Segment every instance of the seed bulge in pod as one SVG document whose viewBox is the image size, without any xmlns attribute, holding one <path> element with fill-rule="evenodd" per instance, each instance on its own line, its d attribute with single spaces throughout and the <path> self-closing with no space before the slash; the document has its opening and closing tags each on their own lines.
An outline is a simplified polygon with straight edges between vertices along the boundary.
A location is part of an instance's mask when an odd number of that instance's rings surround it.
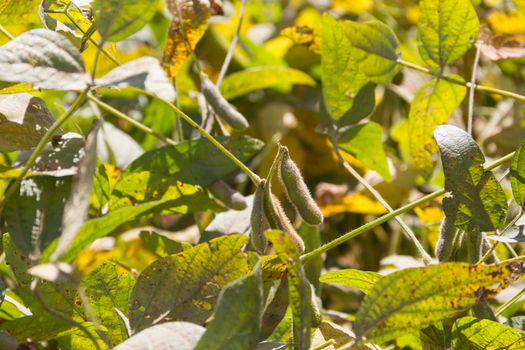
<svg viewBox="0 0 525 350">
<path fill-rule="evenodd" d="M 300 215 L 306 223 L 313 225 L 317 225 L 321 224 L 323 220 L 323 216 L 320 209 L 315 202 L 310 193 L 302 177 L 299 169 L 293 160 L 290 158 L 288 150 L 285 148 L 283 151 L 282 161 L 280 165 L 280 179 L 286 192 L 288 197 L 292 203 L 297 209 Z"/>
<path fill-rule="evenodd" d="M 236 210 L 242 210 L 247 208 L 247 204 L 246 200 L 242 194 L 234 190 L 225 182 L 221 180 L 216 180 L 209 188 L 210 192 L 225 205 L 229 208 Z"/>
<path fill-rule="evenodd" d="M 264 234 L 265 228 L 264 196 L 265 191 L 266 181 L 262 179 L 255 192 L 253 200 L 253 205 L 250 220 L 252 231 L 250 238 L 251 245 L 255 250 L 261 254 L 264 254 L 267 248 L 268 244 L 267 239 Z"/>
<path fill-rule="evenodd" d="M 449 260 L 452 254 L 452 253 L 457 232 L 456 228 L 454 225 L 454 221 L 447 217 L 445 217 L 442 222 L 440 228 L 440 232 L 438 240 L 436 246 L 436 255 L 441 262 Z"/>
<path fill-rule="evenodd" d="M 217 115 L 234 129 L 240 131 L 247 129 L 249 124 L 245 117 L 232 106 L 222 95 L 218 87 L 210 81 L 206 75 L 203 75 L 201 81 L 201 90 L 207 101 Z"/>
<path fill-rule="evenodd" d="M 272 194 L 273 202 L 277 217 L 278 222 L 278 226 L 277 228 L 288 234 L 292 241 L 295 245 L 299 253 L 304 252 L 305 248 L 305 243 L 301 237 L 296 231 L 286 215 L 286 214 L 279 200 Z"/>
<path fill-rule="evenodd" d="M 321 311 L 315 291 L 314 287 L 309 283 L 310 287 L 311 295 L 310 302 L 311 324 L 312 328 L 316 328 L 320 326 L 322 322 L 322 315 Z"/>
</svg>

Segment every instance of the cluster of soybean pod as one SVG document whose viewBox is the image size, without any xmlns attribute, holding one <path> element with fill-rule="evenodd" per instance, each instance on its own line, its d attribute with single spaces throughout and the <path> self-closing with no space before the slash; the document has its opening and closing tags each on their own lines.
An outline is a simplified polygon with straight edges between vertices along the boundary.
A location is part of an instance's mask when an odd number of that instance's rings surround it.
<svg viewBox="0 0 525 350">
<path fill-rule="evenodd" d="M 286 215 L 279 200 L 271 191 L 271 181 L 275 173 L 278 173 L 278 177 L 285 190 L 287 196 L 303 220 L 309 225 L 320 225 L 323 221 L 323 214 L 312 197 L 297 165 L 291 158 L 286 147 L 278 144 L 278 151 L 272 164 L 267 178 L 260 181 L 255 191 L 250 219 L 252 231 L 250 238 L 251 247 L 262 255 L 268 252 L 268 242 L 264 232 L 269 229 L 277 229 L 287 234 L 295 245 L 299 253 L 305 252 L 305 244 Z M 223 97 L 218 87 L 210 81 L 206 74 L 201 74 L 201 90 L 207 102 L 217 116 L 238 132 L 248 128 L 249 124 L 245 117 Z M 261 333 L 261 339 L 266 339 L 284 316 L 289 302 L 287 280 L 283 279 L 275 292 L 272 300 L 264 311 Z M 230 187 L 225 181 L 218 180 L 209 187 L 210 192 L 226 206 L 236 210 L 242 210 L 248 208 L 244 196 Z M 317 326 L 321 323 L 322 318 L 317 298 L 314 289 L 310 283 L 311 296 L 310 301 L 310 309 L 312 326 Z"/>
</svg>

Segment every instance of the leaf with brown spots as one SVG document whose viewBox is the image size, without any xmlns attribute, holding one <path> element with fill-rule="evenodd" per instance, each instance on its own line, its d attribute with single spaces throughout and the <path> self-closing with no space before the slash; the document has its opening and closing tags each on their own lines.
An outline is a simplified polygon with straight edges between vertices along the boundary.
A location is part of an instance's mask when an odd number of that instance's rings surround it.
<svg viewBox="0 0 525 350">
<path fill-rule="evenodd" d="M 211 15 L 216 12 L 209 0 L 173 0 L 168 2 L 168 9 L 173 13 L 173 18 L 169 28 L 168 39 L 164 51 L 164 56 L 162 61 L 162 65 L 169 77 L 174 77 L 186 59 L 195 48 L 197 44 L 204 34 L 208 26 L 208 20 Z M 214 6 L 217 2 L 213 2 Z"/>
<path fill-rule="evenodd" d="M 227 284 L 249 274 L 247 259 L 241 249 L 248 242 L 248 237 L 243 235 L 227 235 L 196 246 L 181 253 L 157 260 L 144 270 L 138 278 L 130 300 L 129 315 L 130 324 L 133 334 L 158 323 L 173 321 L 187 321 L 199 324 L 203 324 L 211 315 L 220 292 Z"/>
<path fill-rule="evenodd" d="M 405 334 L 409 330 L 418 330 L 468 309 L 481 299 L 487 299 L 494 296 L 516 279 L 524 272 L 524 265 L 520 263 L 511 263 L 495 265 L 477 265 L 473 266 L 465 263 L 445 263 L 421 268 L 411 268 L 398 271 L 382 278 L 374 286 L 370 293 L 366 295 L 357 313 L 354 330 L 358 339 L 366 337 L 372 342 L 381 343 Z"/>
</svg>

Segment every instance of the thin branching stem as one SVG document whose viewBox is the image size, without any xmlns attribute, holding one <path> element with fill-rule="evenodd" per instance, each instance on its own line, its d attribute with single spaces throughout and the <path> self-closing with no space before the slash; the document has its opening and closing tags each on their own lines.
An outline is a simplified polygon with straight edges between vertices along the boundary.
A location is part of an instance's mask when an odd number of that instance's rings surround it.
<svg viewBox="0 0 525 350">
<path fill-rule="evenodd" d="M 241 0 L 241 5 L 239 17 L 239 21 L 234 35 L 224 61 L 219 74 L 216 84 L 218 88 L 221 84 L 226 74 L 232 59 L 235 49 L 237 45 L 242 27 L 245 11 L 248 0 Z"/>
<path fill-rule="evenodd" d="M 11 40 L 13 40 L 15 38 L 4 26 L 0 25 L 0 32 L 5 35 L 5 36 Z"/>
<path fill-rule="evenodd" d="M 483 45 L 483 41 L 476 41 L 476 52 L 473 64 L 472 74 L 471 77 L 469 94 L 468 109 L 467 127 L 467 131 L 471 136 L 472 134 L 473 122 L 473 118 L 474 102 L 477 72 L 481 50 Z"/>
<path fill-rule="evenodd" d="M 421 198 L 405 205 L 366 224 L 355 229 L 315 249 L 308 253 L 302 255 L 301 260 L 303 263 L 324 253 L 345 242 L 379 226 L 385 222 L 409 211 L 420 205 L 445 194 L 446 193 L 445 189 L 440 189 Z M 485 167 L 486 170 L 491 170 L 511 160 L 515 152 L 512 152 L 497 160 L 493 163 Z M 525 256 L 520 259 L 525 261 Z"/>
<path fill-rule="evenodd" d="M 506 310 L 525 295 L 525 288 L 523 289 L 499 307 L 495 312 L 495 316 L 500 316 Z"/>
<path fill-rule="evenodd" d="M 332 141 L 333 148 L 340 162 L 348 172 L 358 180 L 376 199 L 390 213 L 394 212 L 394 210 L 377 190 L 353 168 L 343 157 L 339 149 L 337 142 L 336 136 L 333 134 Z M 422 258 L 425 264 L 428 265 L 430 264 L 432 260 L 431 256 L 427 253 L 411 229 L 404 221 L 400 216 L 393 217 L 398 223 L 400 225 L 406 236 L 415 246 Z"/>
</svg>

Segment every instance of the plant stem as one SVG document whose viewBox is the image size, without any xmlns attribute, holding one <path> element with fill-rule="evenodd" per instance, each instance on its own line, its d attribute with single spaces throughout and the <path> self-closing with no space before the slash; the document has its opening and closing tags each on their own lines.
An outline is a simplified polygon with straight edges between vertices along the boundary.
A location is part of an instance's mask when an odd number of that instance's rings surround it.
<svg viewBox="0 0 525 350">
<path fill-rule="evenodd" d="M 422 204 L 440 196 L 446 193 L 446 189 L 440 189 L 421 198 L 413 202 L 407 204 L 366 224 L 355 229 L 315 249 L 308 253 L 302 255 L 300 258 L 303 263 L 311 259 L 316 257 L 325 252 L 361 234 L 373 229 L 381 224 L 390 220 L 397 216 L 405 213 Z M 485 167 L 485 170 L 491 170 L 499 166 L 512 159 L 514 152 L 512 152 L 497 160 L 493 163 Z M 520 260 L 525 260 L 525 256 L 522 256 Z M 510 259 L 506 261 L 518 261 L 516 260 Z"/>
<path fill-rule="evenodd" d="M 205 130 L 192 119 L 173 104 L 162 99 L 158 99 L 163 102 L 179 115 L 183 119 L 193 127 L 195 128 L 218 149 L 227 157 L 235 163 L 241 170 L 247 174 L 247 175 L 255 185 L 259 184 L 261 180 L 259 176 L 252 171 L 241 161 Z M 145 132 L 150 134 L 158 138 L 164 142 L 171 145 L 177 145 L 177 142 L 156 132 L 150 128 L 131 118 L 123 113 L 108 105 L 92 95 L 90 93 L 87 98 L 102 108 L 120 118 L 124 119 Z M 143 93 L 154 98 L 159 98 L 152 94 L 146 91 L 142 90 Z"/>
<path fill-rule="evenodd" d="M 4 196 L 0 201 L 0 214 L 2 211 L 7 201 L 14 193 L 18 188 L 23 178 L 33 166 L 40 155 L 50 140 L 51 140 L 55 133 L 60 127 L 80 106 L 85 100 L 90 88 L 89 86 L 78 96 L 68 110 L 61 115 L 50 127 L 39 142 L 17 177 L 10 185 L 6 191 Z"/>
<path fill-rule="evenodd" d="M 378 201 L 387 209 L 389 213 L 392 213 L 394 210 L 376 189 L 353 168 L 343 157 L 340 152 L 337 142 L 335 133 L 332 137 L 332 145 L 335 152 L 340 162 L 348 172 L 358 180 L 376 199 Z M 429 265 L 432 260 L 431 256 L 427 253 L 418 240 L 413 232 L 400 216 L 393 217 L 399 224 L 405 233 L 406 237 L 414 244 L 419 253 L 423 259 L 425 265 Z"/>
<path fill-rule="evenodd" d="M 525 288 L 523 289 L 499 307 L 495 312 L 495 316 L 499 316 L 513 304 L 517 301 L 524 295 L 525 295 Z"/>
<path fill-rule="evenodd" d="M 1 25 L 0 26 L 0 32 L 5 35 L 5 36 L 11 40 L 13 40 L 15 38 L 6 28 Z"/>
<path fill-rule="evenodd" d="M 478 91 L 482 91 L 490 93 L 508 97 L 520 101 L 525 101 L 525 96 L 515 93 L 503 90 L 482 85 L 473 85 L 469 82 L 466 82 L 449 77 L 435 72 L 428 68 L 420 66 L 411 62 L 405 61 L 401 59 L 397 59 L 397 63 L 406 67 L 428 74 L 432 75 L 436 77 L 450 82 L 455 84 L 473 88 Z"/>
<path fill-rule="evenodd" d="M 471 136 L 472 134 L 473 119 L 474 99 L 476 83 L 477 70 L 480 56 L 481 48 L 483 45 L 483 41 L 480 40 L 476 42 L 476 51 L 475 58 L 473 64 L 471 79 L 470 83 L 471 83 L 469 94 L 468 112 L 467 125 L 467 131 Z"/>
<path fill-rule="evenodd" d="M 241 5 L 239 17 L 239 21 L 237 27 L 226 56 L 220 71 L 216 84 L 219 88 L 226 74 L 230 64 L 239 38 L 242 25 L 244 17 L 245 10 L 248 0 L 241 0 Z"/>
</svg>

